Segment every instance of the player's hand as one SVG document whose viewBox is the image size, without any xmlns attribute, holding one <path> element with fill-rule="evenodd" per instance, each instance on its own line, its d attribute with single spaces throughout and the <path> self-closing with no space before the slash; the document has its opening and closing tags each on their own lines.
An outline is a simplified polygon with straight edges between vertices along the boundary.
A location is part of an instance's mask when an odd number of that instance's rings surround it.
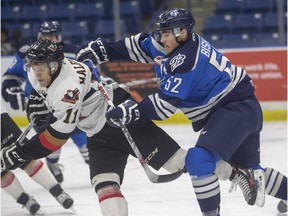
<svg viewBox="0 0 288 216">
<path fill-rule="evenodd" d="M 107 52 L 104 45 L 105 42 L 100 38 L 99 38 L 94 41 L 89 42 L 89 43 L 81 45 L 77 51 L 76 53 L 76 57 L 77 61 L 83 62 L 86 61 L 91 61 L 96 67 L 101 64 L 105 62 L 109 61 Z"/>
<path fill-rule="evenodd" d="M 6 102 L 10 103 L 11 108 L 15 110 L 25 110 L 25 95 L 18 81 L 14 79 L 6 79 L 8 80 L 4 80 L 2 84 L 2 94 L 3 98 Z"/>
<path fill-rule="evenodd" d="M 21 149 L 15 143 L 11 144 L 13 145 L 7 146 L 1 149 L 1 171 L 8 170 L 10 170 L 18 168 L 20 164 L 24 162 L 24 159 L 22 159 L 21 154 Z"/>
<path fill-rule="evenodd" d="M 33 89 L 30 95 L 27 107 L 27 116 L 29 120 L 29 121 L 34 120 L 34 124 L 35 126 L 40 128 L 44 127 L 48 124 L 49 116 L 49 111 L 46 106 L 42 97 L 34 90 Z"/>
<path fill-rule="evenodd" d="M 133 121 L 136 121 L 140 119 L 140 114 L 139 110 L 138 105 L 135 101 L 131 100 L 126 100 L 125 102 L 119 105 L 115 108 L 110 107 L 107 112 L 106 115 L 107 122 L 112 126 L 115 127 L 120 127 L 120 124 L 126 125 Z"/>
</svg>

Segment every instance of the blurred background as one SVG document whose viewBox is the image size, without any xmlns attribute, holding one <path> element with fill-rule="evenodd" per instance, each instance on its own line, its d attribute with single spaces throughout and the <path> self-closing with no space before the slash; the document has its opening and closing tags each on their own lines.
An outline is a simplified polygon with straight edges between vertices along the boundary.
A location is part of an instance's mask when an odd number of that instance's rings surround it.
<svg viewBox="0 0 288 216">
<path fill-rule="evenodd" d="M 243 67 L 253 79 L 256 90 L 256 95 L 259 99 L 263 108 L 264 120 L 287 120 L 287 0 L 80 0 L 1 0 L 1 69 L 2 75 L 13 61 L 13 56 L 22 45 L 29 44 L 35 41 L 42 22 L 56 20 L 61 24 L 62 32 L 62 40 L 77 45 L 93 40 L 100 36 L 109 41 L 116 41 L 126 36 L 141 32 L 149 32 L 153 30 L 155 21 L 160 13 L 167 9 L 178 7 L 189 9 L 192 13 L 196 21 L 194 31 L 202 36 L 216 48 L 223 52 L 234 64 Z M 134 62 L 109 62 L 101 67 L 103 72 L 117 81 L 123 83 L 136 79 L 148 79 L 155 76 L 152 65 L 145 65 Z M 158 87 L 157 83 L 152 84 L 133 86 L 131 90 L 133 96 L 140 100 L 152 92 L 157 91 Z M 12 111 L 12 117 L 23 116 L 23 113 L 18 114 Z"/>
<path fill-rule="evenodd" d="M 94 39 L 98 36 L 102 36 L 109 40 L 117 40 L 125 36 L 140 32 L 140 31 L 149 32 L 153 29 L 153 25 L 157 15 L 166 9 L 176 7 L 189 8 L 196 20 L 195 31 L 213 43 L 216 48 L 246 47 L 285 46 L 287 42 L 287 0 L 169 0 L 83 0 L 79 1 L 75 0 L 2 0 L 1 3 L 1 41 L 5 39 L 10 41 L 17 50 L 21 45 L 33 42 L 38 32 L 41 23 L 45 20 L 56 20 L 60 22 L 63 32 L 63 39 L 76 44 L 80 44 Z"/>
</svg>

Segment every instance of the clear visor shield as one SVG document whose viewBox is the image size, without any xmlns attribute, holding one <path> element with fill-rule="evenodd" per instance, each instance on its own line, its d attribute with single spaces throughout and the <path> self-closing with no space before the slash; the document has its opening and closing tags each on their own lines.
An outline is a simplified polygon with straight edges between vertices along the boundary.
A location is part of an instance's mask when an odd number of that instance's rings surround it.
<svg viewBox="0 0 288 216">
<path fill-rule="evenodd" d="M 56 70 L 57 70 L 59 66 L 58 62 L 38 62 L 30 61 L 26 59 L 25 59 L 24 63 L 24 67 L 23 65 L 25 71 L 31 73 L 40 73 L 51 72 L 52 75 Z"/>
<path fill-rule="evenodd" d="M 55 42 L 61 42 L 62 40 L 62 35 L 60 34 L 44 34 L 40 32 L 39 31 L 37 39 L 48 40 Z"/>
<path fill-rule="evenodd" d="M 178 28 L 168 29 L 158 29 L 156 28 L 154 32 L 154 37 L 156 41 L 160 43 L 161 41 L 161 32 L 165 31 L 166 30 L 172 30 L 172 31 L 175 36 L 176 37 L 180 36 L 181 29 L 179 28 L 181 27 L 176 27 Z"/>
</svg>

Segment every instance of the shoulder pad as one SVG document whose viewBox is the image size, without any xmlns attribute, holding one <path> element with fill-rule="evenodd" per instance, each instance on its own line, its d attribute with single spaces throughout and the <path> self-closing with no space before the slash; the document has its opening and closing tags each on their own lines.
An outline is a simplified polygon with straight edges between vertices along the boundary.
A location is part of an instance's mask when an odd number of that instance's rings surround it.
<svg viewBox="0 0 288 216">
<path fill-rule="evenodd" d="M 172 54 L 169 58 L 165 65 L 168 73 L 183 73 L 192 70 L 194 66 L 197 56 L 197 52 L 198 48 L 199 40 L 193 40 L 196 38 L 192 39 L 191 39 L 186 42 L 173 53 Z"/>
</svg>

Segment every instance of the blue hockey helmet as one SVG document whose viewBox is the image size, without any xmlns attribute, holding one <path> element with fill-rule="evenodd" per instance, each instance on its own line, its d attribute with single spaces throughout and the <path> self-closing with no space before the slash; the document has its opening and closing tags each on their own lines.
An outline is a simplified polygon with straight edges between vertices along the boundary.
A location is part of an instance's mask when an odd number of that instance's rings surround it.
<svg viewBox="0 0 288 216">
<path fill-rule="evenodd" d="M 190 34 L 191 36 L 195 22 L 195 20 L 192 15 L 188 10 L 180 8 L 174 8 L 166 11 L 160 14 L 157 21 L 156 22 L 156 31 L 171 30 L 172 30 L 175 36 L 177 37 L 180 35 L 180 31 L 185 28 L 187 31 L 189 36 Z"/>
<path fill-rule="evenodd" d="M 43 37 L 53 35 L 57 37 L 57 41 L 60 42 L 62 39 L 62 30 L 60 25 L 58 21 L 46 21 L 42 23 L 38 34 L 38 39 L 40 39 L 43 35 Z"/>
</svg>

